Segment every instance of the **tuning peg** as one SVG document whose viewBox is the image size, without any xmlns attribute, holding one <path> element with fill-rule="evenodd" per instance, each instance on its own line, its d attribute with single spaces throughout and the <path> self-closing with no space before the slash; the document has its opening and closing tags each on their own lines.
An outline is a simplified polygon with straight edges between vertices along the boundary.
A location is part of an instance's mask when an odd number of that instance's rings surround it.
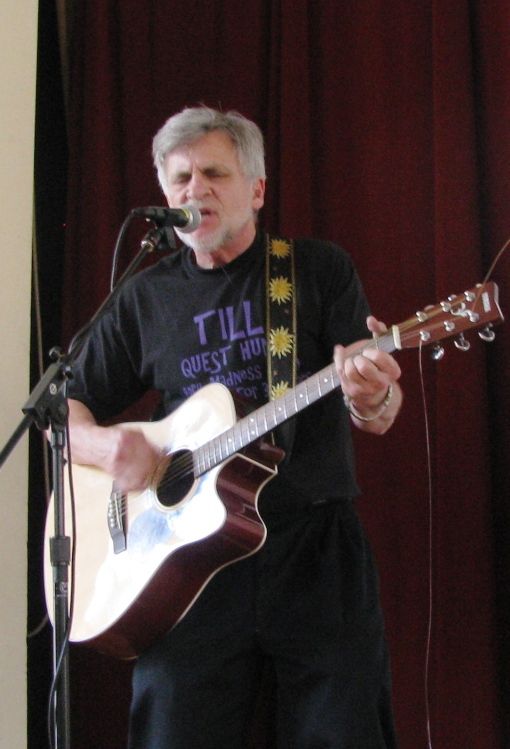
<svg viewBox="0 0 510 749">
<path fill-rule="evenodd" d="M 438 361 L 442 359 L 444 355 L 445 352 L 443 347 L 438 344 L 436 344 L 433 348 L 431 353 L 431 357 L 434 361 Z"/>
<path fill-rule="evenodd" d="M 459 350 L 463 351 L 467 351 L 470 349 L 471 345 L 469 341 L 465 338 L 463 333 L 462 332 L 454 339 L 454 344 Z"/>
<path fill-rule="evenodd" d="M 495 338 L 495 333 L 492 328 L 492 324 L 489 324 L 480 330 L 478 334 L 481 339 L 486 342 L 493 342 Z"/>
</svg>

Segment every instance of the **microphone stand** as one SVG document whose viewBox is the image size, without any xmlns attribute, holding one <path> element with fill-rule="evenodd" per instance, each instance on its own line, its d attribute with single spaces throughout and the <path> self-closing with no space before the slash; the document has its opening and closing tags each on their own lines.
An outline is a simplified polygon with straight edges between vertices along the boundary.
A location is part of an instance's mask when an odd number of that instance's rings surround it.
<svg viewBox="0 0 510 749">
<path fill-rule="evenodd" d="M 72 366 L 83 347 L 87 334 L 95 322 L 112 303 L 125 283 L 136 271 L 145 257 L 159 247 L 163 249 L 176 249 L 175 239 L 166 226 L 151 230 L 143 238 L 138 252 L 116 285 L 105 299 L 88 323 L 76 335 L 70 345 L 68 353 L 64 355 L 57 349 L 52 349 L 50 355 L 54 360 L 33 390 L 22 409 L 24 417 L 0 452 L 0 469 L 32 422 L 41 430 L 50 430 L 52 455 L 52 473 L 54 500 L 54 536 L 50 538 L 50 559 L 53 572 L 53 643 L 54 697 L 52 707 L 54 749 L 70 749 L 70 702 L 69 657 L 68 647 L 71 622 L 69 600 L 69 567 L 71 563 L 71 540 L 65 531 L 64 472 L 68 407 L 66 393 L 68 380 L 72 378 Z M 136 213 L 132 211 L 127 221 Z"/>
</svg>

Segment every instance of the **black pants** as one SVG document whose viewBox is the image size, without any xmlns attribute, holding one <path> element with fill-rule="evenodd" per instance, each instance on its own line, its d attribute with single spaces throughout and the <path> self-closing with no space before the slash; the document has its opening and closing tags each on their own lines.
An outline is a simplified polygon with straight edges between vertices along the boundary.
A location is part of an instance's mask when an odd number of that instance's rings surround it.
<svg viewBox="0 0 510 749">
<path fill-rule="evenodd" d="M 183 620 L 166 636 L 140 657 L 134 669 L 129 749 L 246 749 L 263 665 L 270 657 L 276 678 L 276 728 L 278 749 L 393 749 L 396 745 L 392 719 L 388 660 L 379 601 L 377 577 L 368 545 L 350 501 L 339 504 L 301 510 L 293 516 L 268 520 L 269 535 L 263 548 L 253 556 L 229 566 L 216 575 Z"/>
</svg>

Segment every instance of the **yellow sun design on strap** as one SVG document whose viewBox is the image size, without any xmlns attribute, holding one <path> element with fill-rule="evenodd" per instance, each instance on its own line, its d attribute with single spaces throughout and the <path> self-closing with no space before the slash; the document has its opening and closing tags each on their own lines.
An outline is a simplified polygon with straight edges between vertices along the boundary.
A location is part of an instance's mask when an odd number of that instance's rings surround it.
<svg viewBox="0 0 510 749">
<path fill-rule="evenodd" d="M 281 258 L 288 257 L 290 250 L 289 242 L 285 240 L 272 239 L 271 244 L 271 254 Z"/>
<path fill-rule="evenodd" d="M 280 276 L 271 280 L 269 284 L 269 291 L 271 300 L 280 304 L 291 299 L 293 291 L 292 285 L 287 278 Z"/>
<path fill-rule="evenodd" d="M 275 384 L 271 386 L 271 396 L 272 400 L 273 400 L 285 394 L 289 387 L 289 382 L 282 380 Z"/>
<path fill-rule="evenodd" d="M 282 326 L 275 329 L 271 329 L 269 342 L 271 354 L 280 358 L 288 354 L 292 351 L 294 336 L 290 333 L 288 329 Z"/>
</svg>

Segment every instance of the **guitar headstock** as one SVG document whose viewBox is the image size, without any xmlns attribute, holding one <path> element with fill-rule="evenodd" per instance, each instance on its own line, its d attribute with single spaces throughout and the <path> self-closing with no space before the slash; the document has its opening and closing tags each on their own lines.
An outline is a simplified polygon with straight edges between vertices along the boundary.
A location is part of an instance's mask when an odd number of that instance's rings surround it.
<svg viewBox="0 0 510 749">
<path fill-rule="evenodd" d="M 436 305 L 428 306 L 395 328 L 394 337 L 398 338 L 397 348 L 414 348 L 430 344 L 451 336 L 456 336 L 456 345 L 460 348 L 466 350 L 470 347 L 464 336 L 464 331 L 477 328 L 482 328 L 479 333 L 480 337 L 488 342 L 494 338 L 492 327 L 495 322 L 502 322 L 504 318 L 498 302 L 498 287 L 494 282 L 479 284 L 463 294 L 450 296 L 444 301 Z"/>
</svg>

